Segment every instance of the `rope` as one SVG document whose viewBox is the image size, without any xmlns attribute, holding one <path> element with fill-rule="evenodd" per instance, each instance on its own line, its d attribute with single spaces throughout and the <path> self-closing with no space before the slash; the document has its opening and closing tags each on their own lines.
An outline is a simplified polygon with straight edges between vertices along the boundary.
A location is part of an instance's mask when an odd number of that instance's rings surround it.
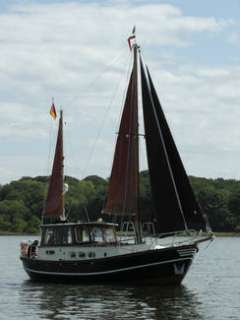
<svg viewBox="0 0 240 320">
<path fill-rule="evenodd" d="M 111 109 L 113 105 L 113 103 L 116 97 L 122 82 L 123 81 L 118 81 L 113 91 L 113 93 L 109 103 L 105 109 L 103 113 L 103 116 L 100 121 L 100 124 L 93 142 L 91 146 L 86 160 L 86 164 L 83 168 L 80 174 L 81 179 L 85 176 L 88 169 L 91 163 L 93 155 L 95 151 L 97 143 L 98 142 L 104 128 L 104 124 L 105 124 L 107 119 L 107 115 Z M 112 62 L 107 65 L 104 72 L 102 72 L 97 76 L 88 84 L 86 88 L 92 87 L 93 84 L 98 80 L 103 77 L 103 76 L 110 67 L 111 66 L 122 57 L 122 53 L 120 52 L 113 60 Z M 71 212 L 71 203 L 68 212 L 68 216 L 70 216 Z M 128 65 L 128 71 L 130 67 Z M 123 96 L 122 101 L 124 98 Z M 72 101 L 74 100 L 73 98 Z M 104 201 L 103 204 L 104 206 Z"/>
<path fill-rule="evenodd" d="M 115 87 L 114 91 L 109 103 L 103 113 L 103 116 L 100 122 L 99 128 L 97 131 L 97 133 L 89 152 L 86 162 L 86 164 L 82 171 L 81 176 L 82 178 L 86 173 L 86 172 L 88 169 L 90 164 L 98 141 L 101 135 L 104 128 L 104 125 L 107 119 L 107 115 L 111 109 L 113 105 L 113 103 L 116 97 L 120 87 L 122 81 L 119 81 Z"/>
<path fill-rule="evenodd" d="M 102 70 L 102 71 L 97 74 L 82 90 L 82 92 L 86 93 L 90 87 L 91 88 L 94 87 L 94 84 L 100 81 L 100 80 L 109 70 L 112 66 L 113 65 L 118 62 L 123 55 L 124 51 L 126 52 L 126 49 L 122 47 L 122 48 L 118 54 L 109 64 L 105 65 L 105 66 Z M 82 94 L 78 94 L 78 95 L 71 96 L 73 97 L 68 101 L 70 102 L 67 102 L 68 106 L 71 106 L 73 102 L 74 101 Z"/>
</svg>

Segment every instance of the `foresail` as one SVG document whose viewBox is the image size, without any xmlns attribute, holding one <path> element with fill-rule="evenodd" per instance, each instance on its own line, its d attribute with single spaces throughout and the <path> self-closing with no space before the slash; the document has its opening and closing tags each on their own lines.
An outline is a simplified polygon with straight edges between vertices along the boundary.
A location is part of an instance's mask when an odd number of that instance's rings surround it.
<svg viewBox="0 0 240 320">
<path fill-rule="evenodd" d="M 156 228 L 158 232 L 168 232 L 189 229 L 196 229 L 194 230 L 206 229 L 207 223 L 196 200 L 190 183 L 174 141 L 158 98 L 150 76 L 149 71 L 145 72 L 142 61 L 141 64 L 142 91 L 145 132 L 149 170 L 152 189 L 152 193 L 155 210 Z"/>
<path fill-rule="evenodd" d="M 63 178 L 64 180 L 63 171 L 63 128 L 62 111 L 61 113 L 59 121 L 59 126 L 57 139 L 54 159 L 53 163 L 52 172 L 50 179 L 47 197 L 43 214 L 44 217 L 49 217 L 62 218 L 64 215 L 63 192 L 64 194 L 63 185 Z"/>
<path fill-rule="evenodd" d="M 129 83 L 125 102 L 118 134 L 110 180 L 108 189 L 106 205 L 102 212 L 117 215 L 136 215 L 138 208 L 138 176 L 139 172 L 138 157 L 138 105 L 137 84 L 137 63 L 135 58 L 135 61 Z"/>
</svg>

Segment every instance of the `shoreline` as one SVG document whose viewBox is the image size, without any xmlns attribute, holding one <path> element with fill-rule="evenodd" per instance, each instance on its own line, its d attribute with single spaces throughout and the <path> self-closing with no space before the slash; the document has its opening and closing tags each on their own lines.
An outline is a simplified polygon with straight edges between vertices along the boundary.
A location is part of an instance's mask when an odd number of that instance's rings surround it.
<svg viewBox="0 0 240 320">
<path fill-rule="evenodd" d="M 1 231 L 0 232 L 0 236 L 40 236 L 40 234 L 36 233 L 32 234 L 34 233 L 23 233 L 11 232 L 5 231 L 7 232 Z"/>
</svg>

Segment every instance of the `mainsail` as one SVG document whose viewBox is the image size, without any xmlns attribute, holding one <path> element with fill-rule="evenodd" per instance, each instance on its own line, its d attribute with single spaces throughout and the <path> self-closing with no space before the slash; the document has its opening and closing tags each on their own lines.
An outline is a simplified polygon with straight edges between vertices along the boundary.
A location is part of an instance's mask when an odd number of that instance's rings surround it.
<svg viewBox="0 0 240 320">
<path fill-rule="evenodd" d="M 155 89 L 149 72 L 140 57 L 140 68 L 138 68 L 138 47 L 136 43 L 133 47 L 134 51 L 134 61 L 124 106 L 118 135 L 109 185 L 106 204 L 103 212 L 109 214 L 127 216 L 131 217 L 135 216 L 136 225 L 138 230 L 138 235 L 141 234 L 139 224 L 140 220 L 140 216 L 138 204 L 139 200 L 139 162 L 138 129 L 138 89 L 141 88 L 147 157 L 149 170 L 150 181 L 154 212 L 154 217 L 149 217 L 147 222 L 154 222 L 155 230 L 158 233 L 167 233 L 176 231 L 193 229 L 198 230 L 208 230 L 207 218 L 203 214 L 197 201 L 171 133 Z M 138 69 L 140 69 L 139 81 L 142 85 L 138 86 Z"/>
<path fill-rule="evenodd" d="M 60 111 L 60 115 L 58 132 L 54 160 L 49 185 L 48 192 L 43 213 L 43 217 L 54 217 L 60 219 L 64 219 L 64 196 L 63 198 L 64 190 L 64 185 L 63 162 L 64 158 L 63 153 L 63 118 L 62 111 Z"/>
<path fill-rule="evenodd" d="M 135 46 L 134 51 L 134 59 L 133 68 L 128 86 L 126 98 L 124 106 L 115 150 L 111 176 L 110 178 L 106 204 L 103 212 L 105 213 L 117 215 L 128 215 L 130 216 L 138 214 L 138 178 L 139 172 L 138 129 L 138 98 L 137 75 L 137 49 Z"/>
<path fill-rule="evenodd" d="M 189 180 L 174 141 L 161 106 L 148 69 L 146 74 L 143 63 L 141 60 L 142 96 L 147 154 L 152 193 L 155 210 L 156 228 L 157 232 L 165 232 L 189 229 L 196 229 L 194 230 L 206 229 L 207 223 L 206 218 L 202 213 L 198 203 L 195 197 Z"/>
</svg>

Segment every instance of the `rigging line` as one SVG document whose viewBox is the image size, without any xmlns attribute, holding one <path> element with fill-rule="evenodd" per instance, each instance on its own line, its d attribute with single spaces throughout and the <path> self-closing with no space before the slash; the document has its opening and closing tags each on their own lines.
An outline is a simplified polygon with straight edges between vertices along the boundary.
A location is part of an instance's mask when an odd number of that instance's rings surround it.
<svg viewBox="0 0 240 320">
<path fill-rule="evenodd" d="M 116 131 L 118 130 L 115 141 L 115 145 L 114 143 L 115 147 L 116 145 L 119 133 L 119 129 L 121 121 L 121 117 L 123 112 L 124 107 L 127 94 L 128 86 L 129 85 L 125 86 L 124 92 L 122 96 L 121 107 L 121 109 L 119 113 L 118 120 L 116 124 Z M 132 56 L 131 52 L 129 52 L 128 57 L 128 67 L 126 75 L 126 83 L 128 83 L 129 78 L 130 78 L 132 62 Z M 123 222 L 123 218 L 124 218 L 123 214 L 121 215 L 120 216 L 120 226 Z M 117 215 L 113 215 L 112 221 L 113 220 L 115 223 L 117 220 Z M 111 163 L 110 167 L 112 165 Z"/>
<path fill-rule="evenodd" d="M 121 116 L 123 112 L 125 101 L 127 93 L 128 86 L 129 85 L 125 86 L 123 96 L 122 94 L 121 105 L 121 109 L 118 116 L 118 120 L 117 120 L 115 128 L 115 132 L 117 132 L 115 142 L 114 146 L 115 144 L 116 146 L 117 139 L 118 137 L 120 124 L 121 120 Z M 126 77 L 127 78 L 122 79 L 122 83 L 123 81 L 125 84 L 125 80 L 123 79 L 126 79 L 126 83 L 127 83 L 130 76 L 131 66 L 131 56 L 132 58 L 131 52 L 129 52 L 128 57 L 128 67 L 126 75 Z M 110 171 L 111 170 L 112 162 L 109 167 Z"/>
<path fill-rule="evenodd" d="M 127 92 L 128 86 L 126 86 L 124 90 L 124 92 L 122 98 L 121 104 L 121 108 L 118 119 L 116 126 L 116 130 L 115 130 L 116 132 L 119 128 L 121 120 L 121 116 L 123 111 L 125 100 Z M 128 67 L 126 77 L 126 83 L 128 83 L 129 77 L 130 79 L 131 67 L 131 62 L 132 58 L 131 51 L 128 56 L 128 62 L 129 60 Z"/>
<path fill-rule="evenodd" d="M 48 176 L 50 175 L 51 163 L 50 164 L 51 160 L 51 155 L 53 147 L 53 124 L 52 119 L 49 127 L 49 138 L 50 136 L 49 140 L 48 153 L 47 161 L 46 170 Z"/>
<path fill-rule="evenodd" d="M 90 81 L 81 91 L 86 93 L 88 90 L 90 88 L 96 83 L 100 81 L 100 80 L 108 71 L 113 65 L 118 63 L 122 57 L 125 50 L 123 49 L 123 45 L 122 48 L 118 55 L 116 55 L 114 59 L 111 62 L 104 66 L 104 68 L 91 80 Z M 76 94 L 78 95 L 75 95 L 69 100 L 68 105 L 72 105 L 73 101 L 80 96 L 82 95 L 80 94 Z"/>
<path fill-rule="evenodd" d="M 123 111 L 124 106 L 127 92 L 128 86 L 125 86 L 121 101 L 121 109 L 119 113 L 118 119 L 116 123 L 116 127 L 115 131 L 117 131 L 119 128 L 121 120 L 121 116 Z M 123 81 L 127 83 L 129 78 L 131 67 L 131 58 L 132 56 L 130 51 L 128 54 L 128 66 L 126 74 L 126 77 L 125 76 L 122 80 L 123 83 Z M 108 192 L 107 193 L 108 189 L 107 187 L 105 195 L 105 199 L 103 201 L 103 209 L 105 205 L 107 200 Z M 117 222 L 117 215 L 112 214 L 112 220 L 113 222 Z M 113 164 L 114 158 L 113 160 L 109 165 L 109 170 L 107 171 L 111 172 L 111 169 Z M 114 145 L 116 146 L 117 141 L 119 132 L 117 132 Z M 111 177 L 110 177 L 109 181 L 110 181 Z M 122 220 L 120 220 L 121 222 L 122 224 Z M 109 184 L 109 182 L 107 183 Z M 125 80 L 126 79 L 126 82 Z"/>
<path fill-rule="evenodd" d="M 51 156 L 54 152 L 53 137 L 55 124 L 54 121 L 51 120 L 49 127 L 49 137 L 48 154 L 46 166 L 47 182 L 44 187 L 44 193 L 42 203 L 42 210 L 41 214 L 42 224 L 44 221 L 44 213 L 46 206 L 47 195 L 48 191 L 49 183 L 51 175 L 51 163 L 52 165 L 53 161 L 51 161 L 52 156 Z"/>
<path fill-rule="evenodd" d="M 120 126 L 121 120 L 121 116 L 122 116 L 125 103 L 125 102 L 127 95 L 128 85 L 125 88 L 124 93 L 122 97 L 121 108 L 121 110 L 119 114 L 117 128 L 121 127 Z M 128 79 L 130 78 L 132 61 L 132 55 L 130 51 L 128 57 L 129 62 L 127 71 L 126 80 L 127 80 L 126 82 L 128 83 Z M 121 217 L 120 221 L 122 226 L 124 216 L 123 214 L 119 216 Z M 119 131 L 116 138 L 115 145 L 116 145 L 119 133 Z M 117 220 L 117 216 L 115 214 L 115 220 Z M 124 207 L 124 204 L 123 205 Z"/>
<path fill-rule="evenodd" d="M 103 117 L 100 124 L 101 124 L 97 132 L 97 134 L 91 149 L 90 148 L 89 156 L 88 156 L 86 164 L 83 170 L 82 171 L 81 177 L 83 177 L 84 174 L 88 168 L 88 167 L 90 164 L 92 157 L 93 153 L 94 153 L 97 142 L 101 134 L 104 127 L 104 123 L 105 123 L 107 118 L 106 116 L 110 110 L 112 106 L 117 93 L 120 87 L 121 81 L 116 85 L 112 98 L 111 97 L 110 102 L 107 107 L 103 113 Z"/>
<path fill-rule="evenodd" d="M 49 127 L 49 137 L 48 154 L 46 166 L 46 171 L 48 181 L 49 181 L 51 174 L 51 155 L 53 151 L 53 134 L 54 122 L 51 120 Z M 46 204 L 46 198 L 48 190 L 48 183 L 46 183 L 44 189 L 43 206 L 43 212 Z"/>
<path fill-rule="evenodd" d="M 126 50 L 125 49 L 125 43 L 124 45 L 122 44 L 119 49 L 118 51 L 119 53 L 107 64 L 103 67 L 101 71 L 97 74 L 95 78 L 91 80 L 90 81 L 82 91 L 86 91 L 89 87 L 103 76 L 108 70 L 111 66 L 115 64 L 122 58 L 123 54 Z M 78 96 L 79 98 L 79 94 L 75 95 L 73 95 L 69 100 L 69 102 L 66 102 L 69 106 L 73 104 L 72 103 Z M 45 86 L 44 87 L 44 91 L 48 94 L 46 95 L 52 96 L 52 89 L 50 94 L 49 92 L 49 88 Z M 58 89 L 56 88 L 56 86 L 54 90 Z"/>
<path fill-rule="evenodd" d="M 178 204 L 183 220 L 185 229 L 188 230 L 187 224 L 185 218 L 181 202 L 178 192 L 176 184 L 172 170 L 168 155 L 165 143 L 160 125 L 158 119 L 154 103 L 152 96 L 152 94 L 149 94 L 150 98 L 153 109 L 154 116 L 155 118 L 159 133 L 160 137 L 162 143 L 165 156 L 167 163 L 172 182 L 176 196 Z M 150 83 L 149 82 L 149 78 L 145 71 L 144 69 L 144 71 L 147 82 L 149 93 L 151 93 Z M 142 63 L 143 67 L 144 66 L 146 65 Z"/>
</svg>

